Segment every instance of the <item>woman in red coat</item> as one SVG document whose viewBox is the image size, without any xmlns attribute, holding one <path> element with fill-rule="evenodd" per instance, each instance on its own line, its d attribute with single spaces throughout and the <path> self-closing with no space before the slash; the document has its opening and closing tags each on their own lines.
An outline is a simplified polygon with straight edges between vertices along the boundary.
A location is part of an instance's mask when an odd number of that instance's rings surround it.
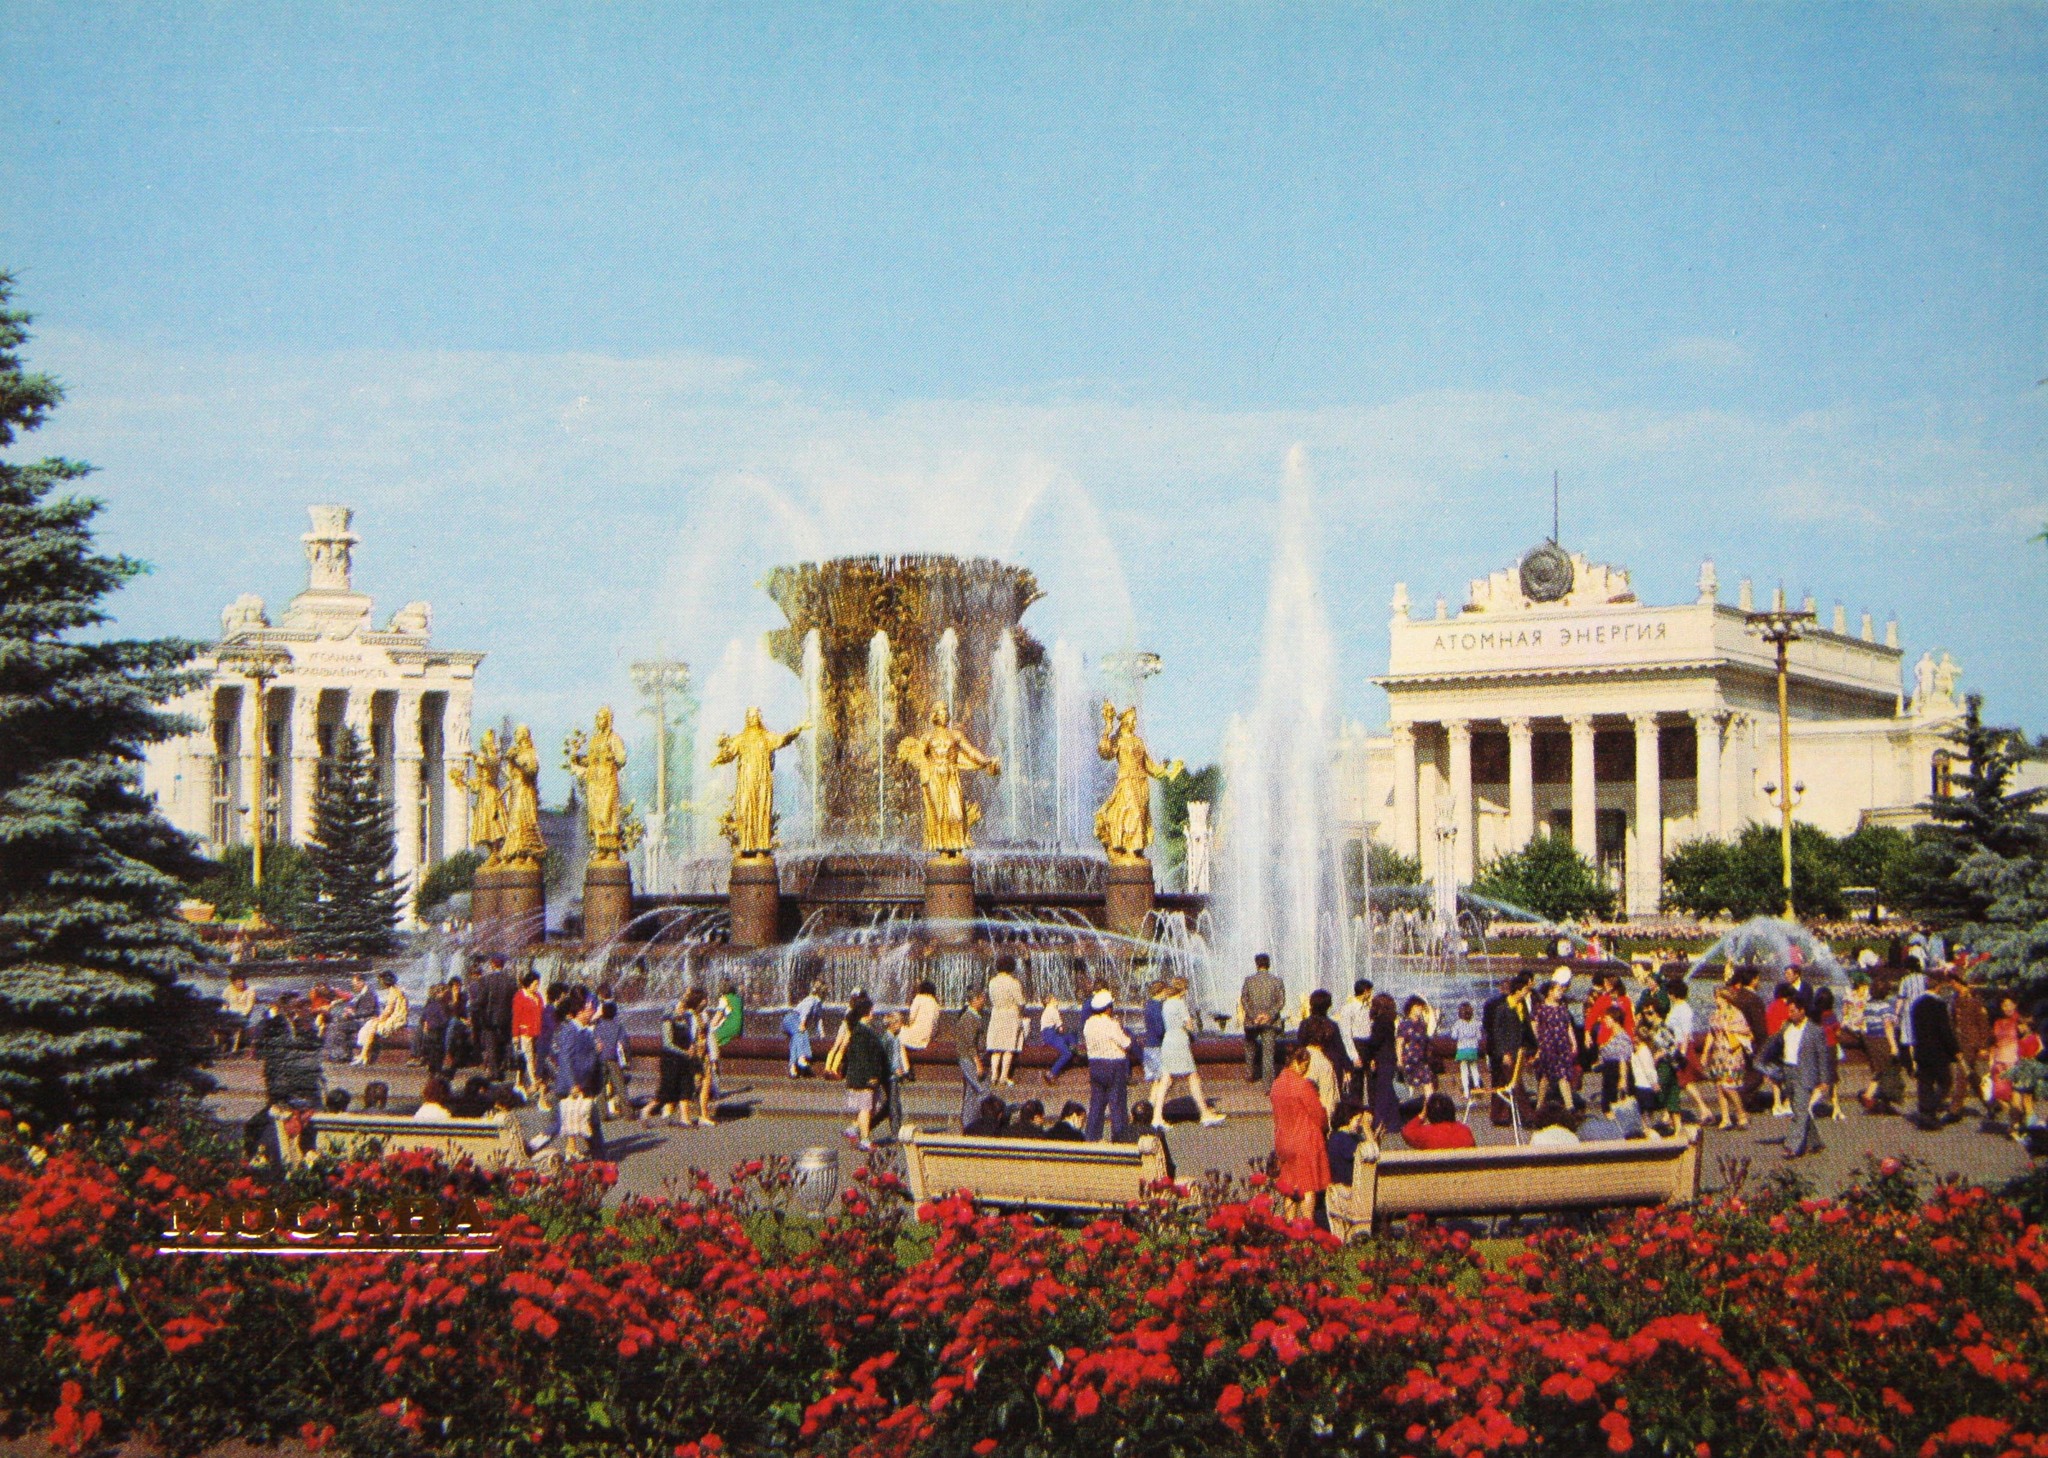
<svg viewBox="0 0 2048 1458">
<path fill-rule="evenodd" d="M 1326 1116 L 1320 1097 L 1307 1076 L 1311 1047 L 1303 1042 L 1295 1047 L 1286 1067 L 1275 1080 L 1270 1090 L 1279 1190 L 1290 1218 L 1308 1220 L 1314 1217 L 1318 1196 L 1329 1187 L 1331 1176 L 1328 1156 Z"/>
</svg>

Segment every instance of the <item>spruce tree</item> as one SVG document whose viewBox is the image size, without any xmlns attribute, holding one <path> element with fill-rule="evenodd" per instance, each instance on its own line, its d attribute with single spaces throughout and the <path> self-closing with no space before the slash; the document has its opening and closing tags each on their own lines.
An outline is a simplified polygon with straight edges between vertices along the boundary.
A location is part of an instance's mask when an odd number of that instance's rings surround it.
<svg viewBox="0 0 2048 1458">
<path fill-rule="evenodd" d="M 394 953 L 400 945 L 395 931 L 404 895 L 401 880 L 393 871 L 395 839 L 392 807 L 381 797 L 375 764 L 354 729 L 345 729 L 337 757 L 325 773 L 315 801 L 315 831 L 307 850 L 312 876 L 312 892 L 296 937 L 307 951 L 334 956 L 376 957 Z"/>
<path fill-rule="evenodd" d="M 190 841 L 163 820 L 139 786 L 144 747 L 182 732 L 183 722 L 158 707 L 194 681 L 185 667 L 201 645 L 181 640 L 125 641 L 89 636 L 110 619 L 101 601 L 146 568 L 132 559 L 95 553 L 91 525 L 100 503 L 59 489 L 88 474 L 83 463 L 49 458 L 22 465 L 0 460 L 0 1108 L 37 1125 L 145 1115 L 166 1094 L 207 1086 L 201 1067 L 211 1050 L 212 1003 L 180 980 L 204 953 L 176 912 L 184 879 L 203 873 L 206 865 Z M 63 394 L 54 379 L 22 368 L 29 316 L 10 307 L 13 277 L 0 272 L 0 449 L 38 427 Z"/>
<path fill-rule="evenodd" d="M 2028 866 L 2048 856 L 2048 818 L 2041 813 L 2048 789 L 2011 790 L 2012 776 L 2029 751 L 2019 732 L 1982 723 L 1980 695 L 1968 696 L 1964 718 L 1950 736 L 1960 751 L 1951 779 L 1952 793 L 1923 802 L 1931 822 L 1917 831 L 1915 853 L 1907 869 L 1904 901 L 1939 924 L 1964 931 L 1988 920 L 1994 903 L 2013 885 L 2029 879 Z"/>
</svg>

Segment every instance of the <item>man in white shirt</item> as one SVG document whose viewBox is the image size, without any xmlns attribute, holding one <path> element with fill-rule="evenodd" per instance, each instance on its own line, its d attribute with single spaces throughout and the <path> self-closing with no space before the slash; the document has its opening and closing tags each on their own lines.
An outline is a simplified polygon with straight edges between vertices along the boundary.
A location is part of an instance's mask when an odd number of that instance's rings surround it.
<svg viewBox="0 0 2048 1458">
<path fill-rule="evenodd" d="M 1336 1022 L 1347 1047 L 1354 1050 L 1350 1094 L 1364 1103 L 1363 1091 L 1367 1059 L 1365 1044 L 1371 1033 L 1370 1005 L 1374 994 L 1374 983 L 1361 979 L 1354 982 L 1353 994 L 1337 1012 Z"/>
<path fill-rule="evenodd" d="M 1089 1001 L 1090 1014 L 1082 1026 L 1089 1067 L 1090 1100 L 1084 1136 L 1091 1143 L 1102 1139 L 1106 1113 L 1112 1142 L 1121 1141 L 1126 1133 L 1128 1118 L 1127 1100 L 1129 1071 L 1128 1050 L 1132 1041 L 1116 1016 L 1112 994 L 1098 990 Z"/>
<path fill-rule="evenodd" d="M 1760 1062 L 1771 1076 L 1783 1079 L 1794 1122 L 1785 1140 L 1785 1158 L 1792 1159 L 1820 1151 L 1823 1147 L 1813 1131 L 1812 1104 L 1817 1090 L 1829 1081 L 1829 1050 L 1823 1029 L 1808 1020 L 1806 1009 L 1793 998 L 1785 1022 L 1776 1036 L 1767 1044 Z"/>
</svg>

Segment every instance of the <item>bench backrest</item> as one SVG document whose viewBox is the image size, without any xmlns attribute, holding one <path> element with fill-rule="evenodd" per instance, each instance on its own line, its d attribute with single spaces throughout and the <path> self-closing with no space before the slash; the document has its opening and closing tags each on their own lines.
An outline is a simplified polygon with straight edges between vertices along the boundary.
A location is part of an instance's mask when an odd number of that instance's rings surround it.
<svg viewBox="0 0 2048 1458">
<path fill-rule="evenodd" d="M 963 1192 L 979 1203 L 1044 1208 L 1114 1209 L 1153 1197 L 1152 1187 L 1168 1177 L 1166 1155 L 1159 1139 L 1149 1134 L 1130 1145 L 926 1133 L 910 1125 L 901 1137 L 913 1199 L 921 1202 Z"/>
<path fill-rule="evenodd" d="M 483 1168 L 522 1167 L 530 1163 L 525 1143 L 516 1121 L 466 1118 L 426 1121 L 398 1115 L 317 1113 L 310 1117 L 312 1144 L 317 1153 L 346 1158 L 374 1157 L 380 1150 L 385 1153 L 422 1149 L 433 1151 L 450 1165 L 466 1158 Z M 280 1129 L 280 1144 L 292 1160 L 304 1157 Z"/>
<path fill-rule="evenodd" d="M 1697 1128 L 1675 1137 L 1593 1143 L 1579 1146 L 1497 1146 L 1456 1150 L 1359 1150 L 1352 1184 L 1332 1209 L 1342 1206 L 1347 1223 L 1369 1225 L 1376 1219 L 1419 1213 L 1437 1215 L 1495 1215 L 1661 1204 L 1690 1204 L 1698 1197 L 1702 1139 Z"/>
</svg>

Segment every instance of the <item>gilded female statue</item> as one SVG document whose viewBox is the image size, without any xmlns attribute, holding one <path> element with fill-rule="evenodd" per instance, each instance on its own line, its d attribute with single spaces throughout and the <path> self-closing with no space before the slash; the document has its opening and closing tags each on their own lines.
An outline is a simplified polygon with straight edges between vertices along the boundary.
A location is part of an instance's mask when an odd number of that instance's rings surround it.
<svg viewBox="0 0 2048 1458">
<path fill-rule="evenodd" d="M 569 771 L 583 784 L 591 865 L 616 865 L 623 860 L 621 772 L 627 757 L 625 743 L 614 730 L 611 708 L 602 706 L 597 712 L 594 732 L 586 738 L 580 730 L 572 733 L 565 749 Z"/>
<path fill-rule="evenodd" d="M 1111 702 L 1102 705 L 1103 732 L 1098 745 L 1099 757 L 1116 762 L 1116 780 L 1112 792 L 1095 814 L 1095 833 L 1113 862 L 1129 864 L 1142 862 L 1153 837 L 1150 803 L 1150 780 L 1170 780 L 1182 774 L 1183 766 L 1179 759 L 1163 765 L 1153 759 L 1137 730 L 1137 708 L 1124 709 L 1120 717 Z"/>
<path fill-rule="evenodd" d="M 485 730 L 470 772 L 466 773 L 461 765 L 450 766 L 449 773 L 452 784 L 474 798 L 470 822 L 472 844 L 486 852 L 486 865 L 495 868 L 500 862 L 500 849 L 505 833 L 505 816 L 500 784 L 501 759 L 495 731 Z"/>
<path fill-rule="evenodd" d="M 540 834 L 538 780 L 540 761 L 528 726 L 522 725 L 517 728 L 513 744 L 503 758 L 505 815 L 505 833 L 498 857 L 503 865 L 522 867 L 538 866 L 545 856 L 545 845 Z"/>
<path fill-rule="evenodd" d="M 772 853 L 776 846 L 776 818 L 773 807 L 773 764 L 775 754 L 792 742 L 810 726 L 806 723 L 780 734 L 765 729 L 759 708 L 748 708 L 743 729 L 736 734 L 719 736 L 713 766 L 736 764 L 734 796 L 727 814 L 720 820 L 720 832 L 732 843 L 735 859 L 761 858 Z"/>
<path fill-rule="evenodd" d="M 935 704 L 930 712 L 930 726 L 922 736 L 907 736 L 898 743 L 898 758 L 915 766 L 921 782 L 926 848 L 936 855 L 959 855 L 970 847 L 969 829 L 979 818 L 979 807 L 965 801 L 961 771 L 983 771 L 993 776 L 1001 774 L 1000 761 L 976 748 L 961 732 L 951 726 L 949 712 L 943 704 Z"/>
</svg>

